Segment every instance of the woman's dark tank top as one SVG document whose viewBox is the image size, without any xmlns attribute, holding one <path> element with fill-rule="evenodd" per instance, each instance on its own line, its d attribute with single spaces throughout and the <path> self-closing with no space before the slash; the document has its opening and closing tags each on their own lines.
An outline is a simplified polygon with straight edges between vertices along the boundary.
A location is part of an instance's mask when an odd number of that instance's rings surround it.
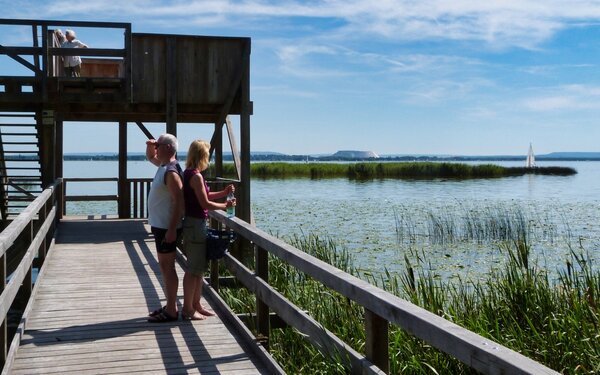
<svg viewBox="0 0 600 375">
<path fill-rule="evenodd" d="M 195 175 L 200 173 L 198 169 L 188 168 L 184 171 L 183 178 L 183 189 L 185 205 L 185 216 L 187 216 L 204 219 L 208 218 L 208 210 L 201 207 L 195 194 L 195 193 L 190 184 L 191 178 Z M 209 187 L 204 179 L 204 186 L 207 196 L 209 192 Z"/>
</svg>

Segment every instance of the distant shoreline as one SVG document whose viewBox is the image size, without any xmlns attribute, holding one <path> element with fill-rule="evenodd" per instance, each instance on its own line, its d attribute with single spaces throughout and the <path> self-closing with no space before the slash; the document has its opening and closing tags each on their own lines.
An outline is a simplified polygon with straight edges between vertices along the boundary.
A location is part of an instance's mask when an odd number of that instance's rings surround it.
<svg viewBox="0 0 600 375">
<path fill-rule="evenodd" d="M 290 155 L 267 155 L 259 154 L 251 156 L 251 161 L 286 162 L 382 162 L 468 162 L 479 161 L 483 162 L 506 161 L 525 162 L 525 156 L 450 156 L 446 157 L 426 156 L 404 156 L 372 158 L 343 158 L 328 156 Z M 89 160 L 100 161 L 114 161 L 118 160 L 118 154 L 91 154 L 87 155 L 75 154 L 64 154 L 64 160 L 73 161 Z M 541 155 L 536 157 L 536 161 L 600 161 L 600 157 L 559 157 L 545 156 Z M 130 161 L 146 160 L 145 155 L 133 154 L 129 154 L 126 159 Z M 223 155 L 223 161 L 233 161 L 232 155 Z M 185 160 L 185 154 L 179 154 L 179 160 Z M 28 158 L 23 155 L 23 159 Z"/>
<path fill-rule="evenodd" d="M 493 162 L 501 161 L 525 162 L 526 156 L 409 156 L 384 156 L 377 158 L 346 158 L 327 156 L 293 155 L 277 154 L 253 154 L 250 161 L 257 162 L 356 162 L 375 163 L 398 162 Z M 97 154 L 89 153 L 91 154 L 64 154 L 64 161 L 117 161 L 119 158 L 118 154 L 101 153 Z M 541 155 L 536 157 L 536 161 L 540 162 L 553 161 L 600 161 L 600 157 L 594 157 L 572 156 L 574 157 L 562 156 Z M 145 155 L 140 153 L 127 154 L 127 161 L 141 161 L 146 160 Z M 36 156 L 28 155 L 15 155 L 14 158 L 25 160 L 37 158 Z M 227 162 L 233 162 L 232 154 L 225 154 L 222 159 Z M 185 160 L 186 154 L 181 152 L 178 156 L 179 160 Z"/>
</svg>

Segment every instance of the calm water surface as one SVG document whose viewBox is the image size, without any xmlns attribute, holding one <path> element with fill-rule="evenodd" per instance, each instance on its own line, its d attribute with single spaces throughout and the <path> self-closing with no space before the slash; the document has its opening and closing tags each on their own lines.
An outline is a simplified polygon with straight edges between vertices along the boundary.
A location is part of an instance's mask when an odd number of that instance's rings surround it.
<svg viewBox="0 0 600 375">
<path fill-rule="evenodd" d="M 459 229 L 467 217 L 515 215 L 525 218 L 536 259 L 551 271 L 563 265 L 571 247 L 576 248 L 582 247 L 598 261 L 600 238 L 600 162 L 541 162 L 540 166 L 549 165 L 568 166 L 577 169 L 578 175 L 566 177 L 533 175 L 520 177 L 455 181 L 451 180 L 381 180 L 361 182 L 338 179 L 311 180 L 307 179 L 257 180 L 252 181 L 252 207 L 257 227 L 282 237 L 312 233 L 330 237 L 355 255 L 356 266 L 366 271 L 379 272 L 386 268 L 394 273 L 404 268 L 404 255 L 412 249 L 424 253 L 433 270 L 445 278 L 456 275 L 476 277 L 501 263 L 503 258 L 497 242 L 478 243 L 474 241 L 458 240 L 447 243 L 436 243 L 431 239 L 432 216 Z M 66 161 L 64 168 L 66 177 L 112 177 L 117 175 L 118 167 L 116 161 Z M 116 183 L 74 184 L 69 184 L 69 194 L 116 194 Z M 101 202 L 96 204 L 69 204 L 68 214 L 116 213 L 116 204 Z M 155 169 L 149 162 L 131 161 L 128 165 L 129 177 L 152 177 Z M 522 163 L 498 162 L 494 164 L 522 166 Z"/>
</svg>

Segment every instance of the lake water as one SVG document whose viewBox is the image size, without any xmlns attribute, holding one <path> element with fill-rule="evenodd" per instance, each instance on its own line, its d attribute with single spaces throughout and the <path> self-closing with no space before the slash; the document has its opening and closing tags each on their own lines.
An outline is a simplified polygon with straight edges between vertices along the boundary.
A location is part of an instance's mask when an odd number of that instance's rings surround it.
<svg viewBox="0 0 600 375">
<path fill-rule="evenodd" d="M 398 180 L 352 181 L 345 179 L 311 179 L 253 180 L 251 189 L 253 214 L 258 227 L 275 235 L 284 237 L 311 233 L 331 238 L 354 254 L 356 265 L 364 271 L 379 272 L 386 268 L 392 272 L 400 272 L 404 267 L 404 255 L 413 251 L 422 252 L 434 271 L 443 277 L 461 276 L 476 277 L 501 264 L 504 257 L 499 250 L 499 242 L 492 239 L 468 237 L 465 228 L 479 225 L 485 233 L 493 226 L 501 226 L 503 221 L 523 223 L 527 229 L 535 258 L 551 272 L 564 264 L 570 248 L 584 248 L 598 263 L 600 238 L 600 162 L 540 162 L 540 166 L 552 165 L 573 167 L 578 171 L 577 175 L 567 177 L 534 175 L 496 179 L 456 180 Z M 116 177 L 118 169 L 117 161 L 66 161 L 64 165 L 65 177 Z M 116 214 L 116 203 L 69 203 L 67 214 Z M 68 194 L 116 194 L 116 183 L 70 184 Z M 129 177 L 152 177 L 156 169 L 149 163 L 144 161 L 130 161 L 128 165 Z M 495 164 L 520 166 L 524 163 L 496 162 Z"/>
</svg>

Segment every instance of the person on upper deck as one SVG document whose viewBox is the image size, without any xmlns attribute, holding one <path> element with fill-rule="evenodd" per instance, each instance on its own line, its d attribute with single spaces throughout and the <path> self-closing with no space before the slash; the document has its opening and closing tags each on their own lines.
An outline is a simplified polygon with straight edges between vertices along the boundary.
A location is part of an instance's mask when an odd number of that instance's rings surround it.
<svg viewBox="0 0 600 375">
<path fill-rule="evenodd" d="M 166 322 L 178 320 L 177 295 L 179 281 L 175 268 L 177 238 L 181 233 L 182 221 L 184 206 L 182 186 L 181 168 L 176 158 L 178 142 L 175 136 L 167 133 L 160 136 L 157 140 L 151 139 L 146 142 L 146 157 L 150 162 L 158 167 L 156 174 L 152 182 L 148 199 L 148 222 L 151 227 L 151 231 L 154 236 L 159 264 L 163 280 L 166 299 L 166 305 L 149 314 L 148 322 Z"/>
<path fill-rule="evenodd" d="M 206 181 L 201 173 L 208 168 L 209 162 L 210 144 L 202 140 L 194 140 L 190 145 L 187 156 L 183 187 L 185 206 L 185 215 L 183 231 L 183 250 L 187 258 L 188 269 L 185 273 L 183 282 L 184 294 L 184 301 L 182 309 L 182 318 L 190 320 L 203 320 L 215 314 L 204 308 L 200 302 L 202 291 L 202 284 L 203 274 L 207 266 L 206 251 L 206 243 L 208 210 L 224 210 L 230 206 L 235 206 L 235 200 L 222 203 L 217 202 L 213 200 L 224 198 L 231 192 L 235 190 L 234 185 L 230 184 L 220 191 L 210 192 Z"/>
<path fill-rule="evenodd" d="M 64 56 L 64 72 L 67 77 L 80 77 L 81 69 L 81 64 L 82 62 L 80 56 Z M 88 48 L 88 46 L 77 39 L 74 31 L 67 29 L 65 32 L 65 36 L 66 40 L 61 45 L 62 48 Z"/>
</svg>

